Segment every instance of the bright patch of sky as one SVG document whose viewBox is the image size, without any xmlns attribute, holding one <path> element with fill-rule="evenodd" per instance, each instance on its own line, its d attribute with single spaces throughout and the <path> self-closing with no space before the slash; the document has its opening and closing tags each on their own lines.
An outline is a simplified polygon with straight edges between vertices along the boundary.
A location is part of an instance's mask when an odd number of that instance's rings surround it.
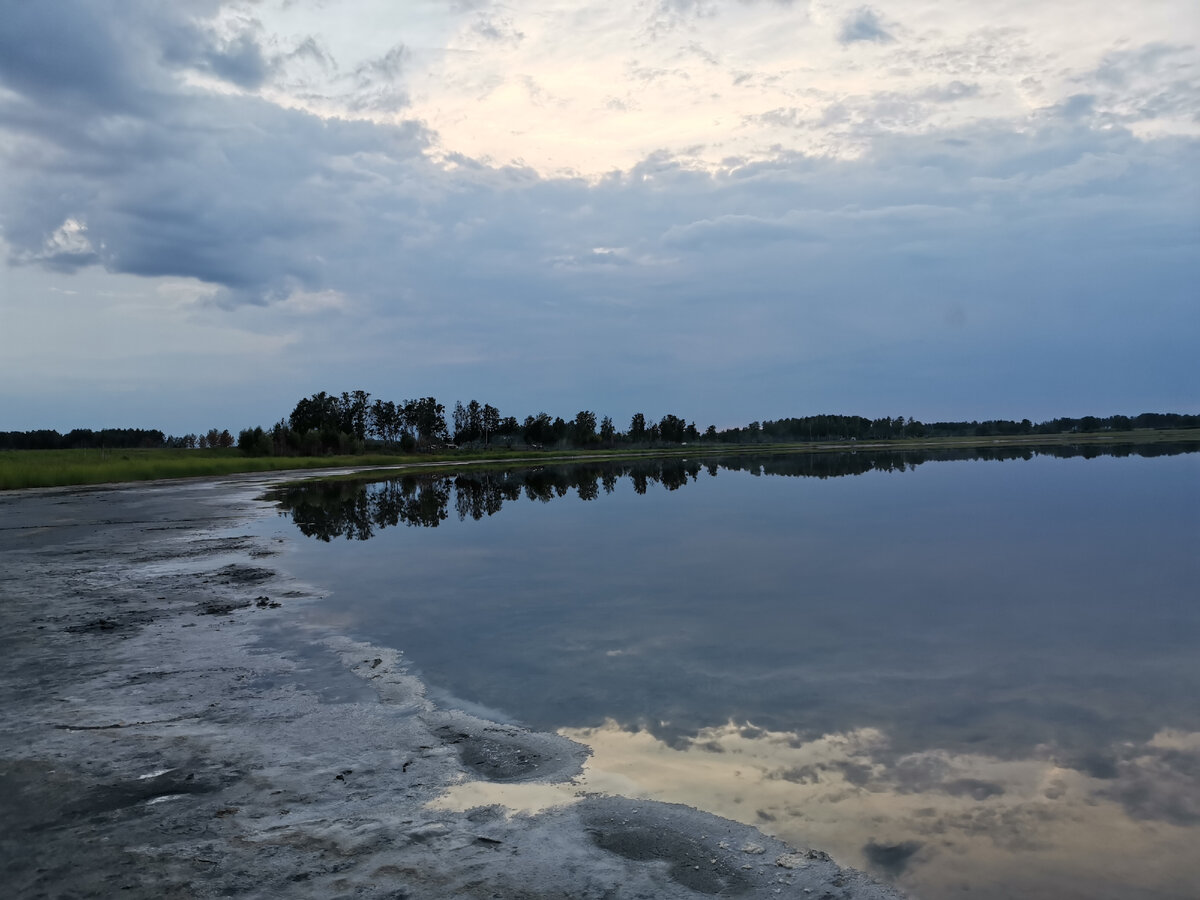
<svg viewBox="0 0 1200 900">
<path fill-rule="evenodd" d="M 1139 116 L 1170 72 L 1195 78 L 1194 54 L 1162 38 L 1197 31 L 1194 14 L 1189 30 L 1177 2 L 1105 4 L 1101 11 L 1089 0 L 1002 0 L 992 3 L 894 2 L 863 6 L 853 2 L 655 0 L 632 3 L 516 2 L 369 4 L 306 7 L 299 3 L 261 10 L 264 26 L 297 47 L 313 39 L 312 52 L 292 57 L 274 87 L 280 100 L 315 110 L 379 119 L 417 118 L 436 131 L 438 149 L 500 164 L 521 163 L 544 173 L 574 172 L 592 175 L 626 168 L 661 150 L 703 167 L 774 156 L 781 149 L 840 156 L 861 154 L 879 132 L 926 132 L 992 119 L 1028 120 L 1039 112 L 1074 100 L 1079 113 L 1126 122 L 1137 133 L 1200 133 L 1193 111 L 1180 104 Z"/>
</svg>

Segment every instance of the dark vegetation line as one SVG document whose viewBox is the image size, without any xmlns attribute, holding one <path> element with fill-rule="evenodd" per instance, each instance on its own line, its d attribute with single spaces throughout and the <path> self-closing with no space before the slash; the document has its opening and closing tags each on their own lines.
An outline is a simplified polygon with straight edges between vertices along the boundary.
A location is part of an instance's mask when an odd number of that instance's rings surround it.
<svg viewBox="0 0 1200 900">
<path fill-rule="evenodd" d="M 905 416 L 870 419 L 860 416 L 820 415 L 751 422 L 743 427 L 718 430 L 711 424 L 702 433 L 694 423 L 670 413 L 653 422 L 640 412 L 632 416 L 627 430 L 619 431 L 611 418 L 582 409 L 570 421 L 541 412 L 519 421 L 488 404 L 456 402 L 448 419 L 444 405 L 432 397 L 399 401 L 372 400 L 370 393 L 359 390 L 339 394 L 317 393 L 298 402 L 290 415 L 269 428 L 243 429 L 236 439 L 227 429 L 173 437 L 155 429 L 75 429 L 63 435 L 54 430 L 0 432 L 0 450 L 130 449 L 134 448 L 213 449 L 237 447 L 248 456 L 301 456 L 354 455 L 369 452 L 424 452 L 466 448 L 515 448 L 520 449 L 650 447 L 703 443 L 744 445 L 830 441 L 1049 435 L 1074 433 L 1123 432 L 1138 429 L 1200 429 L 1200 415 L 1149 412 L 1134 416 L 1058 418 L 1035 424 L 1028 419 L 925 423 Z"/>
<path fill-rule="evenodd" d="M 990 446 L 941 449 L 883 449 L 857 453 L 764 453 L 756 449 L 734 449 L 725 453 L 626 459 L 589 460 L 512 470 L 460 469 L 449 473 L 411 470 L 381 480 L 379 473 L 343 480 L 324 480 L 287 484 L 270 492 L 283 514 L 291 518 L 304 535 L 326 541 L 339 537 L 364 541 L 385 527 L 436 527 L 454 512 L 459 520 L 479 519 L 499 513 L 505 505 L 525 500 L 546 503 L 572 494 L 585 502 L 613 492 L 625 479 L 639 496 L 658 485 L 671 492 L 698 481 L 704 472 L 713 477 L 721 470 L 771 476 L 829 478 L 859 475 L 871 471 L 904 472 L 927 462 L 958 460 L 998 461 L 1049 456 L 1060 458 L 1110 456 L 1166 456 L 1188 451 L 1176 444 Z"/>
</svg>

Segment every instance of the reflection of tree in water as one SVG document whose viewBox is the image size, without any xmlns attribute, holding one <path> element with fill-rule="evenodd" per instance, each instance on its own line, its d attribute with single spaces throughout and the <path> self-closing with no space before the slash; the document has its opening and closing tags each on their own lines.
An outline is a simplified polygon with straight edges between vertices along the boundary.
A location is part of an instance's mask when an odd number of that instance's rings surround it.
<svg viewBox="0 0 1200 900">
<path fill-rule="evenodd" d="M 637 495 L 657 486 L 673 491 L 697 480 L 702 471 L 714 478 L 721 469 L 761 475 L 826 478 L 856 475 L 871 471 L 903 472 L 928 461 L 1030 459 L 1041 454 L 1057 457 L 1156 456 L 1196 451 L 1195 445 L 1154 445 L 1003 447 L 964 448 L 951 450 L 901 450 L 830 453 L 739 453 L 698 459 L 672 458 L 588 462 L 495 472 L 465 471 L 456 475 L 409 475 L 366 483 L 358 481 L 327 482 L 284 488 L 276 494 L 282 515 L 290 516 L 304 535 L 327 541 L 336 536 L 365 541 L 379 529 L 398 525 L 434 527 L 447 518 L 451 502 L 459 520 L 478 520 L 499 512 L 505 503 L 518 501 L 523 496 L 532 501 L 548 502 L 574 493 L 585 502 L 613 492 L 622 479 L 628 479 Z"/>
<path fill-rule="evenodd" d="M 348 539 L 365 540 L 373 536 L 375 529 L 404 524 L 412 526 L 435 527 L 446 518 L 451 492 L 452 479 L 442 476 L 406 476 L 368 484 L 357 482 L 329 482 L 285 488 L 277 495 L 282 515 L 291 517 L 302 534 L 327 541 L 336 536 L 344 536 Z"/>
</svg>

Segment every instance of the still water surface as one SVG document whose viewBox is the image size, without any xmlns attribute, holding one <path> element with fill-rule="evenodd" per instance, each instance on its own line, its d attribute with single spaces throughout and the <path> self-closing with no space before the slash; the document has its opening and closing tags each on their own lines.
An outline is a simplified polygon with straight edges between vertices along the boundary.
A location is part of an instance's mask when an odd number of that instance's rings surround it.
<svg viewBox="0 0 1200 900">
<path fill-rule="evenodd" d="M 441 701 L 570 735 L 594 748 L 585 786 L 690 804 L 754 824 L 797 844 L 817 846 L 925 897 L 1193 897 L 1200 886 L 1200 480 L 1200 454 L 1097 456 L 1034 454 L 1005 461 L 904 455 L 770 455 L 584 465 L 293 488 L 280 494 L 281 515 L 304 534 L 292 568 L 335 591 L 319 613 L 361 638 L 400 648 Z M 485 791 L 461 802 L 491 802 Z"/>
</svg>

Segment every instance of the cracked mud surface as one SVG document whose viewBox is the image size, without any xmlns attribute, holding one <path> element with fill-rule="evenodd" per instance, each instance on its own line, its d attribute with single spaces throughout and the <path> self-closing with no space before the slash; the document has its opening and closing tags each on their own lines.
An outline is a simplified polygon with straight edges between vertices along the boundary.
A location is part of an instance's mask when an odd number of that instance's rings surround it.
<svg viewBox="0 0 1200 900">
<path fill-rule="evenodd" d="M 320 596 L 273 564 L 277 548 L 237 527 L 273 511 L 259 497 L 265 479 L 245 475 L 218 482 L 181 482 L 94 489 L 29 491 L 0 494 L 0 883 L 12 898 L 130 897 L 613 898 L 774 897 L 889 898 L 899 895 L 815 851 L 796 850 L 744 826 L 684 807 L 618 797 L 592 797 L 535 815 L 509 815 L 498 806 L 455 812 L 425 805 L 462 780 L 570 782 L 588 755 L 586 748 L 567 740 L 434 707 L 397 652 L 301 625 L 292 611 Z"/>
</svg>

